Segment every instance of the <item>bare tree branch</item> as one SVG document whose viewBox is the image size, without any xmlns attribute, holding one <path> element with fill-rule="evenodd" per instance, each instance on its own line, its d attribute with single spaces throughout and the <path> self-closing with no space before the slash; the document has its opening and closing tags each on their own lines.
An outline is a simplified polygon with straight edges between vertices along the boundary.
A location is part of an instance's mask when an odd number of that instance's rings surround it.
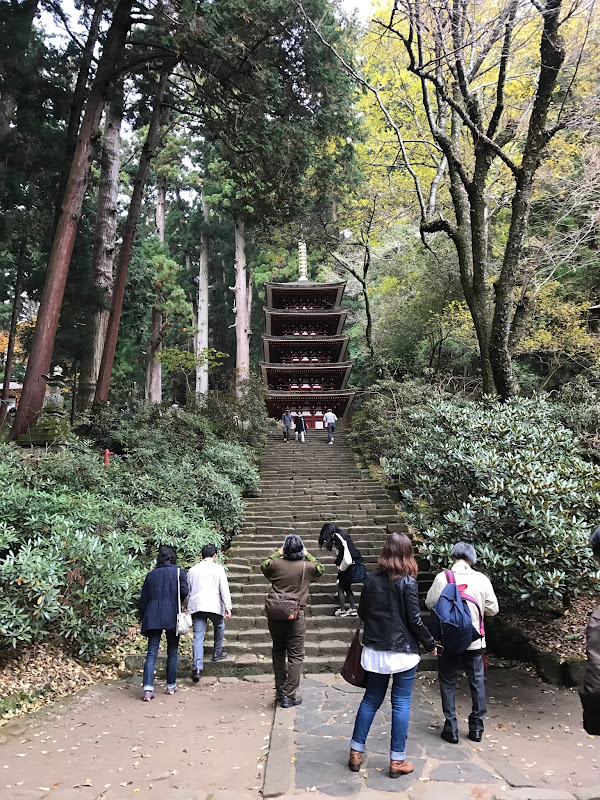
<svg viewBox="0 0 600 800">
<path fill-rule="evenodd" d="M 374 96 L 388 124 L 394 132 L 401 150 L 402 156 L 407 169 L 413 180 L 422 216 L 426 216 L 426 208 L 419 179 L 409 160 L 402 134 L 399 127 L 395 122 L 383 101 L 380 92 L 354 69 L 329 41 L 325 39 L 316 25 L 306 12 L 300 0 L 294 1 L 309 25 L 326 48 L 330 50 L 347 72 L 351 76 L 362 86 L 370 91 Z"/>
</svg>

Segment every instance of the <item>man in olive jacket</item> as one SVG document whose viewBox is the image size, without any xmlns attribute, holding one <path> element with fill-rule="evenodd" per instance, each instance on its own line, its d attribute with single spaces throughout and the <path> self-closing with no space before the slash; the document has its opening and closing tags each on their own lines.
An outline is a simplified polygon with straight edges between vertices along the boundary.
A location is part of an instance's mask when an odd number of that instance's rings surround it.
<svg viewBox="0 0 600 800">
<path fill-rule="evenodd" d="M 306 626 L 303 608 L 307 605 L 310 583 L 320 577 L 324 571 L 324 566 L 306 551 L 301 537 L 290 533 L 285 539 L 282 547 L 266 559 L 261 566 L 262 572 L 272 585 L 272 590 L 276 593 L 298 596 L 301 609 L 296 620 L 267 620 L 273 643 L 272 658 L 276 689 L 276 699 L 281 701 L 281 708 L 289 708 L 300 704 L 302 700 L 297 694 L 304 659 Z"/>
</svg>

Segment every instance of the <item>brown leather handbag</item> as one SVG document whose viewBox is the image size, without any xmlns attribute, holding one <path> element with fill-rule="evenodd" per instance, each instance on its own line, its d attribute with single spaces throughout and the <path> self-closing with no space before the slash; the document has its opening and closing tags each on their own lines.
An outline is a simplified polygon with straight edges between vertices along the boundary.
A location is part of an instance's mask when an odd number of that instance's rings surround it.
<svg viewBox="0 0 600 800">
<path fill-rule="evenodd" d="M 362 646 L 360 639 L 360 627 L 355 633 L 346 656 L 340 675 L 351 685 L 362 688 L 366 688 L 367 682 L 367 675 L 361 664 Z"/>
<path fill-rule="evenodd" d="M 298 594 L 278 593 L 274 591 L 270 592 L 266 599 L 265 606 L 265 614 L 269 620 L 280 621 L 293 621 L 298 619 L 301 610 L 300 599 L 304 580 L 305 568 L 305 561 L 303 561 L 301 579 Z"/>
</svg>

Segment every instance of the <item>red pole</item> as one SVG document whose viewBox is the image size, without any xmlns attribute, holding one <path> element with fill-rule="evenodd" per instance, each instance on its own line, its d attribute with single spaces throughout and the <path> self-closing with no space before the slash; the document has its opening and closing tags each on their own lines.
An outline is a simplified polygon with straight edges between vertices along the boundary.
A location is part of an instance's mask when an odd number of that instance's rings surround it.
<svg viewBox="0 0 600 800">
<path fill-rule="evenodd" d="M 115 453 L 111 452 L 107 447 L 104 451 L 104 466 L 108 468 L 110 461 L 110 456 L 114 454 Z"/>
</svg>

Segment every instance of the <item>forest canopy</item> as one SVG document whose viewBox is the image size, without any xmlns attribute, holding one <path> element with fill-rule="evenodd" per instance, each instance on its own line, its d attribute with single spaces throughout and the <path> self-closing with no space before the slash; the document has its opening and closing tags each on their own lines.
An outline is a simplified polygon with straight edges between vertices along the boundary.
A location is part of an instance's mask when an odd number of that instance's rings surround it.
<svg viewBox="0 0 600 800">
<path fill-rule="evenodd" d="M 595 3 L 518 0 L 457 1 L 450 6 L 399 1 L 382 4 L 369 21 L 350 18 L 330 0 L 256 0 L 210 3 L 81 3 L 76 9 L 58 2 L 0 2 L 0 87 L 1 317 L 4 370 L 2 423 L 9 403 L 9 381 L 26 384 L 11 436 L 25 432 L 39 415 L 50 366 L 59 364 L 69 382 L 76 378 L 77 409 L 140 397 L 152 403 L 183 402 L 233 380 L 238 394 L 260 359 L 262 282 L 297 278 L 296 242 L 306 240 L 313 279 L 348 278 L 353 357 L 370 368 L 353 372 L 359 385 L 383 374 L 431 374 L 451 388 L 507 396 L 552 389 L 579 373 L 595 381 L 597 369 L 597 211 L 599 194 L 597 12 Z"/>
</svg>

